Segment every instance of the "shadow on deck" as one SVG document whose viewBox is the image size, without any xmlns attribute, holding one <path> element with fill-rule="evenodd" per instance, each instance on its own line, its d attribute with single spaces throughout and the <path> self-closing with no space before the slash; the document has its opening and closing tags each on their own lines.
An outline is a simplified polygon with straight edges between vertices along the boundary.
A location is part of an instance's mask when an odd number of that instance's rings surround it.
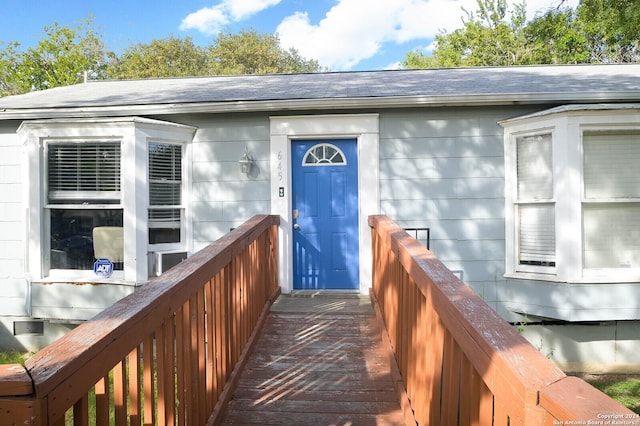
<svg viewBox="0 0 640 426">
<path fill-rule="evenodd" d="M 406 422 L 400 402 L 403 394 L 397 392 L 392 368 L 395 362 L 389 347 L 385 343 L 369 297 L 329 295 L 306 297 L 281 295 L 274 303 L 262 331 L 240 377 L 221 424 L 355 425 L 359 424 L 396 425 L 415 423 L 409 409 L 410 421 Z"/>
</svg>

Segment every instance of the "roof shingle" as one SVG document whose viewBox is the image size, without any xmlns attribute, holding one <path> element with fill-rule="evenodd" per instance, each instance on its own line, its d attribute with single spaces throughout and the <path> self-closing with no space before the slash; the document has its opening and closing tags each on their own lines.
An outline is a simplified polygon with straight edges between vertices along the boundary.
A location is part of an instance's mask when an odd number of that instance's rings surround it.
<svg viewBox="0 0 640 426">
<path fill-rule="evenodd" d="M 541 101 L 561 97 L 584 101 L 587 97 L 604 101 L 620 101 L 640 100 L 640 64 L 618 65 L 535 66 L 527 67 L 433 69 L 425 70 L 393 70 L 358 72 L 334 72 L 324 73 L 224 76 L 111 81 L 97 81 L 9 97 L 0 98 L 0 119 L 4 113 L 39 109 L 125 107 L 129 106 L 281 101 L 310 100 L 368 100 L 369 104 L 376 99 L 423 97 L 434 103 L 479 98 L 497 102 L 503 98 L 513 102 L 521 98 L 524 103 L 529 97 Z"/>
</svg>

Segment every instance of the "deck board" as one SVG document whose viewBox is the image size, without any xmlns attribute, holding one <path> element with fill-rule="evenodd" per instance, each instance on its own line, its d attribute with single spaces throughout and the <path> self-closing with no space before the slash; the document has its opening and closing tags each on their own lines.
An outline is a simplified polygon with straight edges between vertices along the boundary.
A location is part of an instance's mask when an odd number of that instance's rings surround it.
<svg viewBox="0 0 640 426">
<path fill-rule="evenodd" d="M 255 347 L 242 373 L 227 409 L 222 424 L 303 425 L 405 425 L 404 416 L 392 378 L 388 351 L 382 343 L 379 326 L 373 313 L 366 309 L 309 309 L 307 300 L 300 303 L 305 306 L 304 312 L 296 312 L 294 307 L 270 313 Z"/>
</svg>

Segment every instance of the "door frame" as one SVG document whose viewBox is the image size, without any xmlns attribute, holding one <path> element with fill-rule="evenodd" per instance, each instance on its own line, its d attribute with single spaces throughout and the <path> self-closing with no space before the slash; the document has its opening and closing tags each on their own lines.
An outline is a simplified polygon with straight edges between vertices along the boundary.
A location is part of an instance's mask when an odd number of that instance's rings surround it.
<svg viewBox="0 0 640 426">
<path fill-rule="evenodd" d="M 279 215 L 281 220 L 279 231 L 279 284 L 283 293 L 290 293 L 293 289 L 293 246 L 292 223 L 291 139 L 326 139 L 349 138 L 356 139 L 358 166 L 358 202 L 359 268 L 360 274 L 359 293 L 367 294 L 371 285 L 372 276 L 371 267 L 371 236 L 367 216 L 380 213 L 379 178 L 379 114 L 341 114 L 339 115 L 318 115 L 274 116 L 270 117 L 270 165 L 271 214 Z"/>
</svg>

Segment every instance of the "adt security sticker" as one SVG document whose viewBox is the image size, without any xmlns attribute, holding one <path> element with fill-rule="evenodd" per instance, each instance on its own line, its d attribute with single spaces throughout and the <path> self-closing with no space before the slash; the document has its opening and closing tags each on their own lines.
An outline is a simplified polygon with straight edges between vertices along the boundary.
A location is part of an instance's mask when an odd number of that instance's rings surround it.
<svg viewBox="0 0 640 426">
<path fill-rule="evenodd" d="M 113 271 L 113 263 L 109 259 L 105 258 L 99 258 L 94 264 L 94 273 L 99 276 L 106 278 L 108 278 L 112 275 Z"/>
</svg>

